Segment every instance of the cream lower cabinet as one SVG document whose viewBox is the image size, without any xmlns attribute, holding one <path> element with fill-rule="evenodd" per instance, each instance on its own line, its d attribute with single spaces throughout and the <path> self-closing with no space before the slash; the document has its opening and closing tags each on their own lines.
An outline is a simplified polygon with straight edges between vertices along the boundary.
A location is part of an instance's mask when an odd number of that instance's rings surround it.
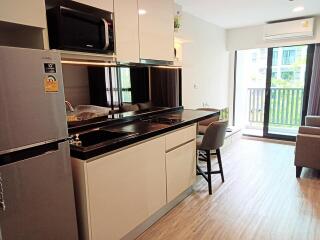
<svg viewBox="0 0 320 240">
<path fill-rule="evenodd" d="M 167 203 L 173 200 L 183 192 L 191 186 L 192 186 L 196 179 L 196 141 L 192 139 L 192 141 L 181 146 L 171 151 L 166 154 L 166 160 L 167 182 Z"/>
<path fill-rule="evenodd" d="M 196 125 L 192 125 L 144 142 L 126 148 L 97 159 L 85 161 L 77 159 L 72 159 L 72 164 L 76 201 L 80 239 L 89 240 L 106 240 L 121 239 L 138 226 L 192 185 L 195 179 Z"/>
<path fill-rule="evenodd" d="M 166 135 L 166 163 L 167 185 L 167 202 L 170 202 L 191 186 L 192 186 L 196 179 L 196 125 L 192 125 L 194 126 L 187 127 Z"/>
<path fill-rule="evenodd" d="M 105 240 L 120 239 L 133 229 L 166 204 L 166 184 L 165 161 L 165 138 L 161 137 L 132 147 L 84 164 L 84 169 L 75 165 L 81 164 L 80 160 L 73 160 L 73 170 L 85 171 L 85 184 L 81 183 L 80 179 L 75 179 L 82 174 L 74 173 L 78 213 L 81 219 L 79 219 L 81 235 L 84 239 L 101 240 Z M 83 191 L 78 191 L 80 187 Z"/>
</svg>

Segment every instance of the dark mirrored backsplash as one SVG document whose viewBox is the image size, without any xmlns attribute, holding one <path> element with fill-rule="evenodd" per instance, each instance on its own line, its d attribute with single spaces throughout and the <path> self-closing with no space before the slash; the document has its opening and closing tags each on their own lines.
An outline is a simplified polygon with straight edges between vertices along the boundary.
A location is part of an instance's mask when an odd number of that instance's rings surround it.
<svg viewBox="0 0 320 240">
<path fill-rule="evenodd" d="M 181 68 L 146 66 L 134 66 L 100 67 L 64 65 L 63 67 L 65 91 L 66 100 L 73 106 L 73 111 L 67 108 L 68 119 L 68 123 L 74 122 L 85 121 L 97 118 L 98 119 L 107 115 L 116 115 L 118 117 L 125 116 L 130 112 L 143 113 L 154 110 L 178 107 L 182 105 L 181 86 Z"/>
</svg>

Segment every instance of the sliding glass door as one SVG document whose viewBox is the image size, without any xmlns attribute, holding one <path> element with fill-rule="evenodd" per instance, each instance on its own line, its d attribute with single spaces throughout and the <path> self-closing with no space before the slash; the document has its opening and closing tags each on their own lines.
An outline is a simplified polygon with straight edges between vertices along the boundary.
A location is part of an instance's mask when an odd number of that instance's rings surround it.
<svg viewBox="0 0 320 240">
<path fill-rule="evenodd" d="M 237 51 L 236 71 L 235 104 L 235 125 L 241 128 L 244 135 L 264 136 L 263 135 L 264 118 L 265 98 L 265 92 L 267 68 L 268 49 L 264 48 L 259 49 L 253 49 Z"/>
<path fill-rule="evenodd" d="M 303 114 L 303 103 L 305 91 L 306 74 L 306 70 L 308 51 L 308 45 L 303 45 L 297 46 L 272 48 L 268 50 L 268 65 L 267 72 L 265 113 L 264 136 L 289 139 L 295 138 L 302 120 Z"/>
<path fill-rule="evenodd" d="M 246 123 L 242 125 L 243 132 L 248 135 L 253 135 L 279 139 L 294 140 L 297 134 L 299 126 L 303 123 L 303 120 L 306 113 L 310 77 L 309 73 L 310 65 L 312 68 L 312 54 L 314 49 L 314 45 L 301 45 L 295 46 L 248 50 L 237 52 L 236 85 L 236 93 L 235 120 L 240 119 Z M 260 53 L 266 52 L 265 56 Z M 247 59 L 250 57 L 249 65 Z M 256 60 L 255 56 L 259 57 Z"/>
</svg>

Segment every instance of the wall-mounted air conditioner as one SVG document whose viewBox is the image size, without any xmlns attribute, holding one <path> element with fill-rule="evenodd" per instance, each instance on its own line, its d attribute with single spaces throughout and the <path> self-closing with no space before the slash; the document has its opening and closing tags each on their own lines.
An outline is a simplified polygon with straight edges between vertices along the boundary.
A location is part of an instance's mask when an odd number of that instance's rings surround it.
<svg viewBox="0 0 320 240">
<path fill-rule="evenodd" d="M 313 37 L 314 33 L 314 18 L 307 18 L 305 19 L 295 20 L 273 23 L 269 23 L 264 26 L 264 40 L 268 41 L 271 40 L 278 40 L 285 39 L 298 38 Z"/>
</svg>

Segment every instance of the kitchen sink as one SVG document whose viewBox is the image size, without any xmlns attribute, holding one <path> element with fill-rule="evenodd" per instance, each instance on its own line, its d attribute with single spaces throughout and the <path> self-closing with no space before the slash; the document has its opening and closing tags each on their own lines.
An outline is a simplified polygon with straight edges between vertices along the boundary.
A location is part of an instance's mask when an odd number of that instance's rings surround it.
<svg viewBox="0 0 320 240">
<path fill-rule="evenodd" d="M 98 130 L 93 130 L 89 132 L 79 134 L 78 136 L 79 140 L 76 139 L 75 144 L 72 145 L 75 145 L 81 146 L 83 147 L 87 147 L 111 140 L 114 140 L 134 135 L 133 133 L 123 132 L 116 132 L 100 129 L 96 129 Z"/>
</svg>

